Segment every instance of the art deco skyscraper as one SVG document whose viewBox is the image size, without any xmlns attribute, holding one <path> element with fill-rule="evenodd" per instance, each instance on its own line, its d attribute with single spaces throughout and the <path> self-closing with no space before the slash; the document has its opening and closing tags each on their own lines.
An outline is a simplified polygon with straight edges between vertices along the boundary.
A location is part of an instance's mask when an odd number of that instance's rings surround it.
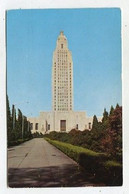
<svg viewBox="0 0 129 194">
<path fill-rule="evenodd" d="M 73 111 L 73 66 L 72 55 L 68 48 L 68 43 L 66 38 L 62 31 L 61 31 L 57 39 L 56 48 L 53 54 L 52 76 L 52 111 L 48 112 L 40 112 L 40 113 L 39 117 L 28 118 L 28 120 L 31 124 L 32 128 L 32 133 L 39 132 L 44 134 L 53 131 L 64 132 L 68 132 L 72 129 L 80 130 L 82 131 L 88 129 L 86 130 L 91 130 L 91 128 L 93 121 L 93 117 L 87 117 L 85 112 L 79 111 Z"/>
<path fill-rule="evenodd" d="M 68 48 L 68 44 L 67 39 L 62 31 L 61 31 L 59 36 L 58 37 L 57 41 L 56 48 L 53 54 L 53 58 L 52 77 L 52 105 L 53 111 L 72 111 L 73 109 L 73 66 L 72 57 L 71 53 Z"/>
</svg>

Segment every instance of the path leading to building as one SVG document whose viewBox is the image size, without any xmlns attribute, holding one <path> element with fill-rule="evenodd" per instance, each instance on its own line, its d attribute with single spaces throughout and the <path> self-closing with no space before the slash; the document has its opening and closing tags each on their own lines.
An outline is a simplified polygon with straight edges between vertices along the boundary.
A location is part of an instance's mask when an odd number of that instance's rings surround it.
<svg viewBox="0 0 129 194">
<path fill-rule="evenodd" d="M 11 187 L 68 187 L 91 186 L 97 186 L 102 185 L 104 184 L 97 183 L 93 183 L 93 177 L 80 168 L 77 163 L 60 151 L 50 144 L 45 140 L 42 138 L 36 138 L 22 144 L 8 149 L 8 185 Z"/>
</svg>

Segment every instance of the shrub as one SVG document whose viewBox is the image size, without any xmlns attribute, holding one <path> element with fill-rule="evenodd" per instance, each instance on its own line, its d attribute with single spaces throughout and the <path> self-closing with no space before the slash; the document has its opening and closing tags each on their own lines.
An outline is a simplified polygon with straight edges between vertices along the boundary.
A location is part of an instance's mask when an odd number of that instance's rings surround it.
<svg viewBox="0 0 129 194">
<path fill-rule="evenodd" d="M 107 175 L 103 178 L 105 178 L 105 182 L 109 183 L 107 184 L 111 186 L 115 185 L 118 186 L 122 185 L 122 165 L 119 163 L 115 161 L 106 161 L 103 165 L 105 172 L 103 173 Z"/>
<path fill-rule="evenodd" d="M 74 159 L 77 162 L 84 167 L 89 171 L 94 173 L 95 169 L 99 166 L 97 165 L 102 165 L 100 164 L 108 158 L 108 156 L 106 154 L 102 153 L 98 153 L 88 149 L 81 147 L 72 145 L 68 143 L 60 142 L 55 140 L 51 140 L 47 138 L 45 138 L 48 142 L 52 144 L 56 147 L 62 151 L 70 157 Z"/>
<path fill-rule="evenodd" d="M 25 138 L 23 139 L 19 139 L 12 141 L 8 142 L 8 147 L 15 146 L 25 142 L 26 141 L 28 141 L 33 138 Z"/>
<path fill-rule="evenodd" d="M 32 134 L 33 138 L 40 138 L 44 136 L 42 133 L 36 132 Z"/>
<path fill-rule="evenodd" d="M 90 173 L 94 174 L 95 178 L 104 182 L 108 185 L 122 185 L 122 168 L 120 163 L 114 161 L 110 161 L 108 155 L 104 153 L 100 153 L 81 147 L 72 145 L 68 143 L 61 142 L 54 140 L 50 140 L 49 138 L 45 138 L 47 141 L 56 147 L 67 155 L 73 159 L 82 166 Z"/>
</svg>

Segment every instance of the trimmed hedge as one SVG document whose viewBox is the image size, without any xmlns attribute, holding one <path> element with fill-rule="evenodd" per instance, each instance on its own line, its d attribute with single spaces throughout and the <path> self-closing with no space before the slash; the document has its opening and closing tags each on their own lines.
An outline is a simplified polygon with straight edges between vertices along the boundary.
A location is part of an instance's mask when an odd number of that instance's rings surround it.
<svg viewBox="0 0 129 194">
<path fill-rule="evenodd" d="M 26 138 L 24 139 L 19 139 L 14 141 L 8 142 L 8 147 L 15 146 L 30 140 L 33 138 Z"/>
<path fill-rule="evenodd" d="M 94 158 L 102 156 L 100 157 L 106 157 L 108 156 L 104 153 L 98 153 L 88 149 L 81 147 L 72 145 L 72 144 L 61 142 L 56 140 L 52 140 L 48 138 L 43 138 L 45 139 L 50 143 L 54 145 L 59 149 L 71 157 L 72 155 L 72 158 L 78 162 L 79 162 L 80 159 L 79 154 L 85 154 L 91 157 L 95 157 Z"/>
<path fill-rule="evenodd" d="M 50 138 L 45 138 L 47 141 L 56 147 L 78 163 L 83 167 L 90 173 L 94 174 L 95 178 L 106 183 L 108 185 L 116 186 L 117 185 L 122 185 L 122 167 L 120 163 L 114 161 L 110 161 L 108 155 L 104 153 L 100 153 L 81 147 L 72 145 L 72 144 L 62 142 L 54 140 L 48 139 Z"/>
<path fill-rule="evenodd" d="M 116 185 L 117 186 L 121 186 L 123 181 L 122 178 L 122 167 L 121 163 L 119 163 L 115 161 L 108 160 L 108 162 L 107 160 L 104 164 L 103 162 L 103 167 L 104 171 L 103 171 L 105 176 L 102 178 L 106 181 L 104 182 L 108 182 L 108 184 L 112 186 Z M 102 173 L 102 170 L 101 171 Z"/>
</svg>

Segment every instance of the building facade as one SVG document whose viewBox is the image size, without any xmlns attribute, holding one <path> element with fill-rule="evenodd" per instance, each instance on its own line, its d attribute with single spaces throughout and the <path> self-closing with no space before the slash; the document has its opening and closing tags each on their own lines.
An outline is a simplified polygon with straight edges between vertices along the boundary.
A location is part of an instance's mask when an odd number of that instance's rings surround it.
<svg viewBox="0 0 129 194">
<path fill-rule="evenodd" d="M 55 111 L 72 111 L 73 109 L 73 65 L 71 52 L 69 51 L 68 46 L 67 40 L 62 31 L 60 34 L 57 40 L 56 48 L 53 54 L 53 58 L 52 75 L 52 103 L 53 105 L 52 110 Z"/>
<path fill-rule="evenodd" d="M 81 111 L 74 111 L 73 108 L 73 66 L 72 55 L 68 48 L 68 44 L 67 39 L 62 31 L 61 31 L 57 39 L 56 48 L 53 54 L 52 75 L 52 111 L 48 112 L 40 112 L 40 113 L 39 117 L 32 118 L 28 118 L 28 122 L 29 120 L 31 124 L 32 133 L 39 132 L 45 134 L 43 133 L 48 133 L 52 131 L 64 132 L 68 132 L 73 129 L 81 130 L 91 130 L 92 127 L 93 117 L 87 117 L 86 113 Z"/>
</svg>

